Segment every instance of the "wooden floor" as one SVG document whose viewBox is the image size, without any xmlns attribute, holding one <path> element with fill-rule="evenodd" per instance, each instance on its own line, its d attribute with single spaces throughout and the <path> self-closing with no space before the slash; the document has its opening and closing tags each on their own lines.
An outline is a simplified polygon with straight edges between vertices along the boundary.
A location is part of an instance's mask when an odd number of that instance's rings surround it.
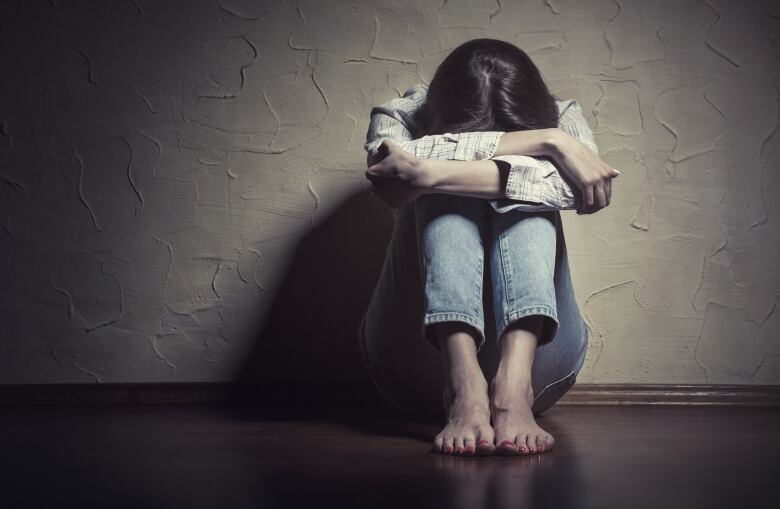
<svg viewBox="0 0 780 509">
<path fill-rule="evenodd" d="M 304 412 L 245 405 L 221 406 L 122 406 L 0 407 L 0 507 L 256 508 L 333 507 L 517 508 L 522 507 L 580 508 L 713 508 L 780 507 L 780 409 L 696 407 L 553 407 L 538 421 L 558 439 L 553 451 L 539 456 L 471 458 L 444 456 L 430 452 L 430 443 L 439 425 L 402 420 L 384 408 L 363 408 L 358 411 L 335 408 Z"/>
</svg>

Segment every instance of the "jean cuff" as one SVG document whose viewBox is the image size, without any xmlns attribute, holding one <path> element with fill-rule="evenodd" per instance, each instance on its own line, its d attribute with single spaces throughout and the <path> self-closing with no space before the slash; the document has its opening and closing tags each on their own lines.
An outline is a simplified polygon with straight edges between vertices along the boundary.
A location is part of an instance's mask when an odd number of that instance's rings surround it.
<svg viewBox="0 0 780 509">
<path fill-rule="evenodd" d="M 484 325 L 482 321 L 471 315 L 457 312 L 436 312 L 434 313 L 428 313 L 424 316 L 420 331 L 422 338 L 432 344 L 438 351 L 437 341 L 428 326 L 435 323 L 446 322 L 451 321 L 464 322 L 476 329 L 479 336 L 476 339 L 476 348 L 479 353 L 485 342 Z"/>
<path fill-rule="evenodd" d="M 534 305 L 517 310 L 513 310 L 505 316 L 500 327 L 497 328 L 497 337 L 499 341 L 508 326 L 512 323 L 524 317 L 532 315 L 542 315 L 554 320 L 554 325 L 551 330 L 546 331 L 542 328 L 542 333 L 538 339 L 537 346 L 541 346 L 550 343 L 555 336 L 559 327 L 559 322 L 557 316 L 557 310 L 550 306 L 546 305 Z"/>
</svg>

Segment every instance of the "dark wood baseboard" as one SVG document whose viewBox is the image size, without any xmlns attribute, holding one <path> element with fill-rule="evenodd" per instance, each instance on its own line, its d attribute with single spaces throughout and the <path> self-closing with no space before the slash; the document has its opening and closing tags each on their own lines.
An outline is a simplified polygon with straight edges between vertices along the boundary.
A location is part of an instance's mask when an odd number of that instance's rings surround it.
<svg viewBox="0 0 780 509">
<path fill-rule="evenodd" d="M 227 382 L 171 382 L 167 383 L 104 383 L 82 384 L 36 384 L 0 385 L 0 406 L 19 405 L 153 405 L 253 403 L 280 406 L 294 406 L 305 402 L 308 406 L 322 404 L 341 406 L 375 404 L 380 405 L 384 403 L 375 388 L 370 383 L 294 384 L 253 383 L 243 384 Z"/>
<path fill-rule="evenodd" d="M 780 385 L 747 385 L 685 384 L 598 384 L 576 383 L 555 405 L 702 405 L 725 406 L 769 407 L 780 407 Z"/>
<path fill-rule="evenodd" d="M 59 405 L 155 405 L 249 403 L 283 406 L 294 406 L 304 402 L 330 406 L 381 405 L 385 404 L 374 387 L 368 383 L 319 384 L 307 385 L 275 384 L 240 384 L 225 382 L 177 382 L 167 383 L 50 384 L 0 385 L 0 406 Z M 697 405 L 751 407 L 780 407 L 780 385 L 644 384 L 599 384 L 577 383 L 555 404 L 567 406 L 598 405 Z"/>
</svg>

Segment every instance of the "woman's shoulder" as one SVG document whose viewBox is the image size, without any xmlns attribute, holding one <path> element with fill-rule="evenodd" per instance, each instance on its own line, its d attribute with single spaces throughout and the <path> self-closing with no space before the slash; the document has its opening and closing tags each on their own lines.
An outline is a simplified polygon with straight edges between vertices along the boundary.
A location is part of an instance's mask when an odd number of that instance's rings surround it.
<svg viewBox="0 0 780 509">
<path fill-rule="evenodd" d="M 578 116 L 582 117 L 582 110 L 581 106 L 576 99 L 555 99 L 559 114 L 559 119 L 566 117 Z"/>
<path fill-rule="evenodd" d="M 403 93 L 402 97 L 421 96 L 425 96 L 428 90 L 428 85 L 424 84 L 426 83 L 419 82 L 408 87 L 404 93 Z"/>
</svg>

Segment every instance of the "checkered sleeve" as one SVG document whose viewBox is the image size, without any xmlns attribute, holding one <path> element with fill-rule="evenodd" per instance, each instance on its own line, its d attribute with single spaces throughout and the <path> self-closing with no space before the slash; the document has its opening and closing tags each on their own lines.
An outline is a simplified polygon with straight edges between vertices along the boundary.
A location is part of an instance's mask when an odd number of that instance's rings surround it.
<svg viewBox="0 0 780 509">
<path fill-rule="evenodd" d="M 503 213 L 511 210 L 540 211 L 577 209 L 581 204 L 580 194 L 564 179 L 551 159 L 543 156 L 503 155 L 488 158 L 506 162 L 510 167 L 506 191 L 507 199 L 490 200 L 491 206 L 498 212 Z M 580 141 L 598 154 L 592 130 L 583 116 L 581 106 L 574 100 L 557 101 L 559 112 L 559 127 Z"/>
<path fill-rule="evenodd" d="M 467 132 L 463 133 L 446 133 L 434 135 L 427 135 L 413 140 L 411 129 L 413 122 L 413 112 L 424 103 L 427 87 L 423 84 L 416 84 L 408 89 L 402 97 L 392 99 L 378 106 L 373 107 L 370 114 L 370 120 L 364 147 L 368 154 L 369 167 L 379 161 L 379 148 L 385 139 L 390 139 L 402 148 L 419 158 L 429 159 L 472 160 L 486 159 L 496 151 L 503 131 Z"/>
<path fill-rule="evenodd" d="M 504 162 L 510 168 L 504 199 L 488 200 L 495 211 L 503 213 L 511 210 L 540 211 L 578 209 L 581 202 L 580 196 L 561 175 L 552 160 L 548 157 L 507 154 L 499 156 L 494 155 L 504 131 L 480 131 L 431 135 L 413 139 L 412 131 L 414 111 L 423 104 L 427 91 L 427 85 L 419 83 L 406 90 L 402 97 L 392 99 L 372 109 L 364 147 L 368 154 L 368 166 L 380 161 L 379 149 L 383 140 L 390 139 L 402 148 L 420 158 L 433 159 L 468 160 L 490 159 Z M 556 101 L 559 111 L 559 127 L 579 140 L 598 153 L 592 131 L 584 117 L 580 105 L 574 100 Z"/>
</svg>

